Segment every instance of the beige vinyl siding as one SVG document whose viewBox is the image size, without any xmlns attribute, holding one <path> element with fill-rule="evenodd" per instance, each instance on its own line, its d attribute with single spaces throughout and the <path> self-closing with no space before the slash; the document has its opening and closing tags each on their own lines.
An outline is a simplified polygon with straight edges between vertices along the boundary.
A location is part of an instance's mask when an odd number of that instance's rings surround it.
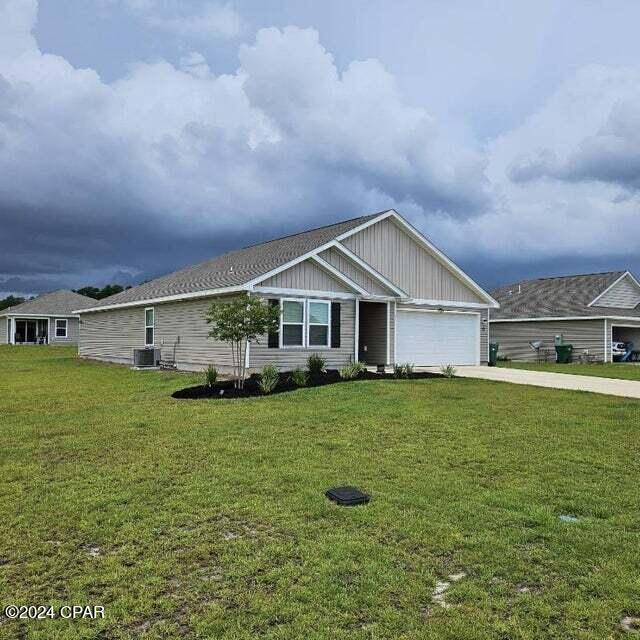
<svg viewBox="0 0 640 640">
<path fill-rule="evenodd" d="M 632 309 L 640 304 L 640 288 L 635 284 L 631 278 L 627 275 L 596 302 L 594 306 L 601 307 L 610 307 L 617 308 Z"/>
<path fill-rule="evenodd" d="M 596 360 L 603 361 L 605 345 L 604 320 L 586 320 L 557 321 L 491 322 L 490 329 L 491 340 L 499 343 L 499 356 L 505 356 L 514 361 L 536 361 L 536 352 L 528 345 L 530 341 L 543 340 L 543 348 L 552 349 L 551 361 L 555 360 L 554 342 L 556 335 L 562 334 L 565 342 L 573 345 L 575 357 L 587 349 Z"/>
<path fill-rule="evenodd" d="M 224 371 L 228 371 L 231 364 L 231 351 L 229 346 L 208 337 L 209 327 L 206 322 L 207 311 L 214 298 L 194 300 L 155 305 L 155 348 L 161 348 L 163 359 L 174 360 L 180 369 L 198 371 L 212 363 Z M 82 314 L 79 354 L 84 357 L 128 364 L 132 364 L 134 348 L 145 348 L 145 306 Z"/>
<path fill-rule="evenodd" d="M 350 260 L 342 253 L 333 247 L 320 254 L 320 257 L 344 274 L 357 284 L 364 288 L 368 292 L 375 295 L 397 295 L 384 287 L 368 273 Z"/>
<path fill-rule="evenodd" d="M 397 304 L 397 310 L 408 309 L 422 309 L 441 310 L 452 312 L 468 312 L 480 315 L 480 364 L 487 364 L 488 360 L 489 330 L 489 313 L 487 309 L 479 309 L 473 308 L 467 309 L 458 307 L 423 305 Z"/>
<path fill-rule="evenodd" d="M 66 318 L 58 317 L 51 317 L 49 323 L 49 329 L 50 333 L 49 338 L 49 343 L 53 345 L 73 344 L 77 344 L 79 340 L 79 318 L 67 318 L 67 338 L 56 337 L 56 326 L 55 321 L 58 319 L 62 320 Z"/>
<path fill-rule="evenodd" d="M 305 348 L 268 348 L 268 336 L 261 337 L 258 344 L 252 344 L 250 348 L 250 368 L 257 371 L 267 364 L 274 364 L 281 370 L 290 370 L 296 367 L 305 367 L 308 356 L 313 353 L 317 353 L 326 358 L 328 368 L 338 368 L 354 360 L 355 350 L 355 300 L 333 300 L 341 305 L 341 339 L 339 348 L 321 348 L 317 347 Z"/>
<path fill-rule="evenodd" d="M 385 219 L 345 239 L 341 242 L 359 257 L 413 298 L 462 302 L 485 302 L 423 248 L 393 221 Z"/>
<path fill-rule="evenodd" d="M 333 277 L 311 260 L 306 260 L 260 283 L 258 286 L 286 288 L 313 291 L 344 292 L 348 292 L 353 293 L 353 291 L 340 281 Z"/>
<path fill-rule="evenodd" d="M 8 325 L 8 319 L 5 317 L 0 317 L 0 344 L 6 344 L 9 342 L 7 329 Z"/>
<path fill-rule="evenodd" d="M 370 365 L 388 364 L 387 360 L 388 312 L 386 303 L 370 302 L 361 301 L 359 307 L 360 330 L 359 331 L 359 347 L 358 351 L 360 360 Z"/>
</svg>

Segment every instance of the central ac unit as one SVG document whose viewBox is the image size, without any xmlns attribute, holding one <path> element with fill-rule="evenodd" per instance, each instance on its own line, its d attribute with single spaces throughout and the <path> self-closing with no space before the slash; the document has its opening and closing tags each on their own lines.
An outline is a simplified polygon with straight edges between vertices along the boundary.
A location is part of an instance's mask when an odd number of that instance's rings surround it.
<svg viewBox="0 0 640 640">
<path fill-rule="evenodd" d="M 134 349 L 133 356 L 134 366 L 139 367 L 153 367 L 158 366 L 161 359 L 161 350 L 153 348 L 147 348 L 143 349 Z"/>
</svg>

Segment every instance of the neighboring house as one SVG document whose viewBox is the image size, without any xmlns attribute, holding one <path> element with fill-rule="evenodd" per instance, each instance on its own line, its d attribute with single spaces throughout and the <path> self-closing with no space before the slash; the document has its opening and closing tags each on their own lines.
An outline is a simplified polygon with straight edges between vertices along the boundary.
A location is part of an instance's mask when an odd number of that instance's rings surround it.
<svg viewBox="0 0 640 640">
<path fill-rule="evenodd" d="M 0 344 L 74 344 L 78 343 L 79 327 L 79 317 L 77 310 L 93 306 L 97 301 L 69 290 L 59 290 L 50 293 L 44 294 L 18 305 L 0 310 Z"/>
<path fill-rule="evenodd" d="M 229 346 L 209 338 L 205 318 L 210 304 L 243 293 L 256 295 L 282 308 L 280 330 L 250 345 L 247 356 L 248 369 L 258 369 L 271 362 L 284 370 L 305 365 L 309 353 L 322 353 L 329 367 L 337 367 L 357 359 L 373 364 L 412 362 L 418 365 L 478 364 L 488 359 L 488 308 L 498 306 L 492 298 L 396 212 L 392 210 L 346 221 L 237 250 L 120 293 L 78 311 L 81 316 L 79 354 L 84 357 L 132 365 L 133 349 L 148 347 L 160 348 L 163 360 L 170 360 L 184 370 L 200 370 L 213 362 L 221 371 L 231 368 L 231 354 Z"/>
<path fill-rule="evenodd" d="M 581 355 L 586 349 L 594 360 L 611 362 L 611 342 L 633 342 L 636 348 L 640 348 L 640 282 L 628 271 L 604 273 L 545 278 L 523 281 L 493 290 L 492 295 L 500 304 L 500 310 L 491 313 L 491 340 L 500 343 L 499 354 L 514 360 L 529 361 L 537 359 L 537 355 L 529 343 L 542 341 L 544 350 L 553 352 L 555 337 L 561 335 L 565 343 L 573 344 L 575 356 Z"/>
</svg>

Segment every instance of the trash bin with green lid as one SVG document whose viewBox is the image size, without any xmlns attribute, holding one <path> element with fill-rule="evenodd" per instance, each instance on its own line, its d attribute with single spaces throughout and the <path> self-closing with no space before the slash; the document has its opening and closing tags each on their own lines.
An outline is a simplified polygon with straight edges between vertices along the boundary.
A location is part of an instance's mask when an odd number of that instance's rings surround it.
<svg viewBox="0 0 640 640">
<path fill-rule="evenodd" d="M 489 343 L 489 359 L 488 366 L 496 366 L 499 346 L 499 343 L 495 342 Z"/>
<path fill-rule="evenodd" d="M 557 357 L 557 363 L 566 364 L 571 362 L 572 357 L 573 345 L 571 344 L 564 344 L 560 345 L 555 346 Z"/>
</svg>

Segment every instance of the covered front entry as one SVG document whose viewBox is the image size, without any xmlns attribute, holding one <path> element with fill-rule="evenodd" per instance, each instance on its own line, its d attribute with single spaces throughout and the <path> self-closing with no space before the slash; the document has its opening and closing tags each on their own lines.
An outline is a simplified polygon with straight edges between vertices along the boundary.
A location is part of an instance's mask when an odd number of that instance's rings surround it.
<svg viewBox="0 0 640 640">
<path fill-rule="evenodd" d="M 13 339 L 13 344 L 48 344 L 48 319 L 28 319 L 14 318 L 12 323 Z"/>
<path fill-rule="evenodd" d="M 359 320 L 358 341 L 358 360 L 372 366 L 390 364 L 388 347 L 389 339 L 389 310 L 387 302 L 368 302 L 360 301 L 358 313 Z"/>
<path fill-rule="evenodd" d="M 408 362 L 420 366 L 463 365 L 480 365 L 480 314 L 472 312 L 459 312 L 416 310 L 398 310 L 396 320 L 396 363 Z"/>
</svg>

